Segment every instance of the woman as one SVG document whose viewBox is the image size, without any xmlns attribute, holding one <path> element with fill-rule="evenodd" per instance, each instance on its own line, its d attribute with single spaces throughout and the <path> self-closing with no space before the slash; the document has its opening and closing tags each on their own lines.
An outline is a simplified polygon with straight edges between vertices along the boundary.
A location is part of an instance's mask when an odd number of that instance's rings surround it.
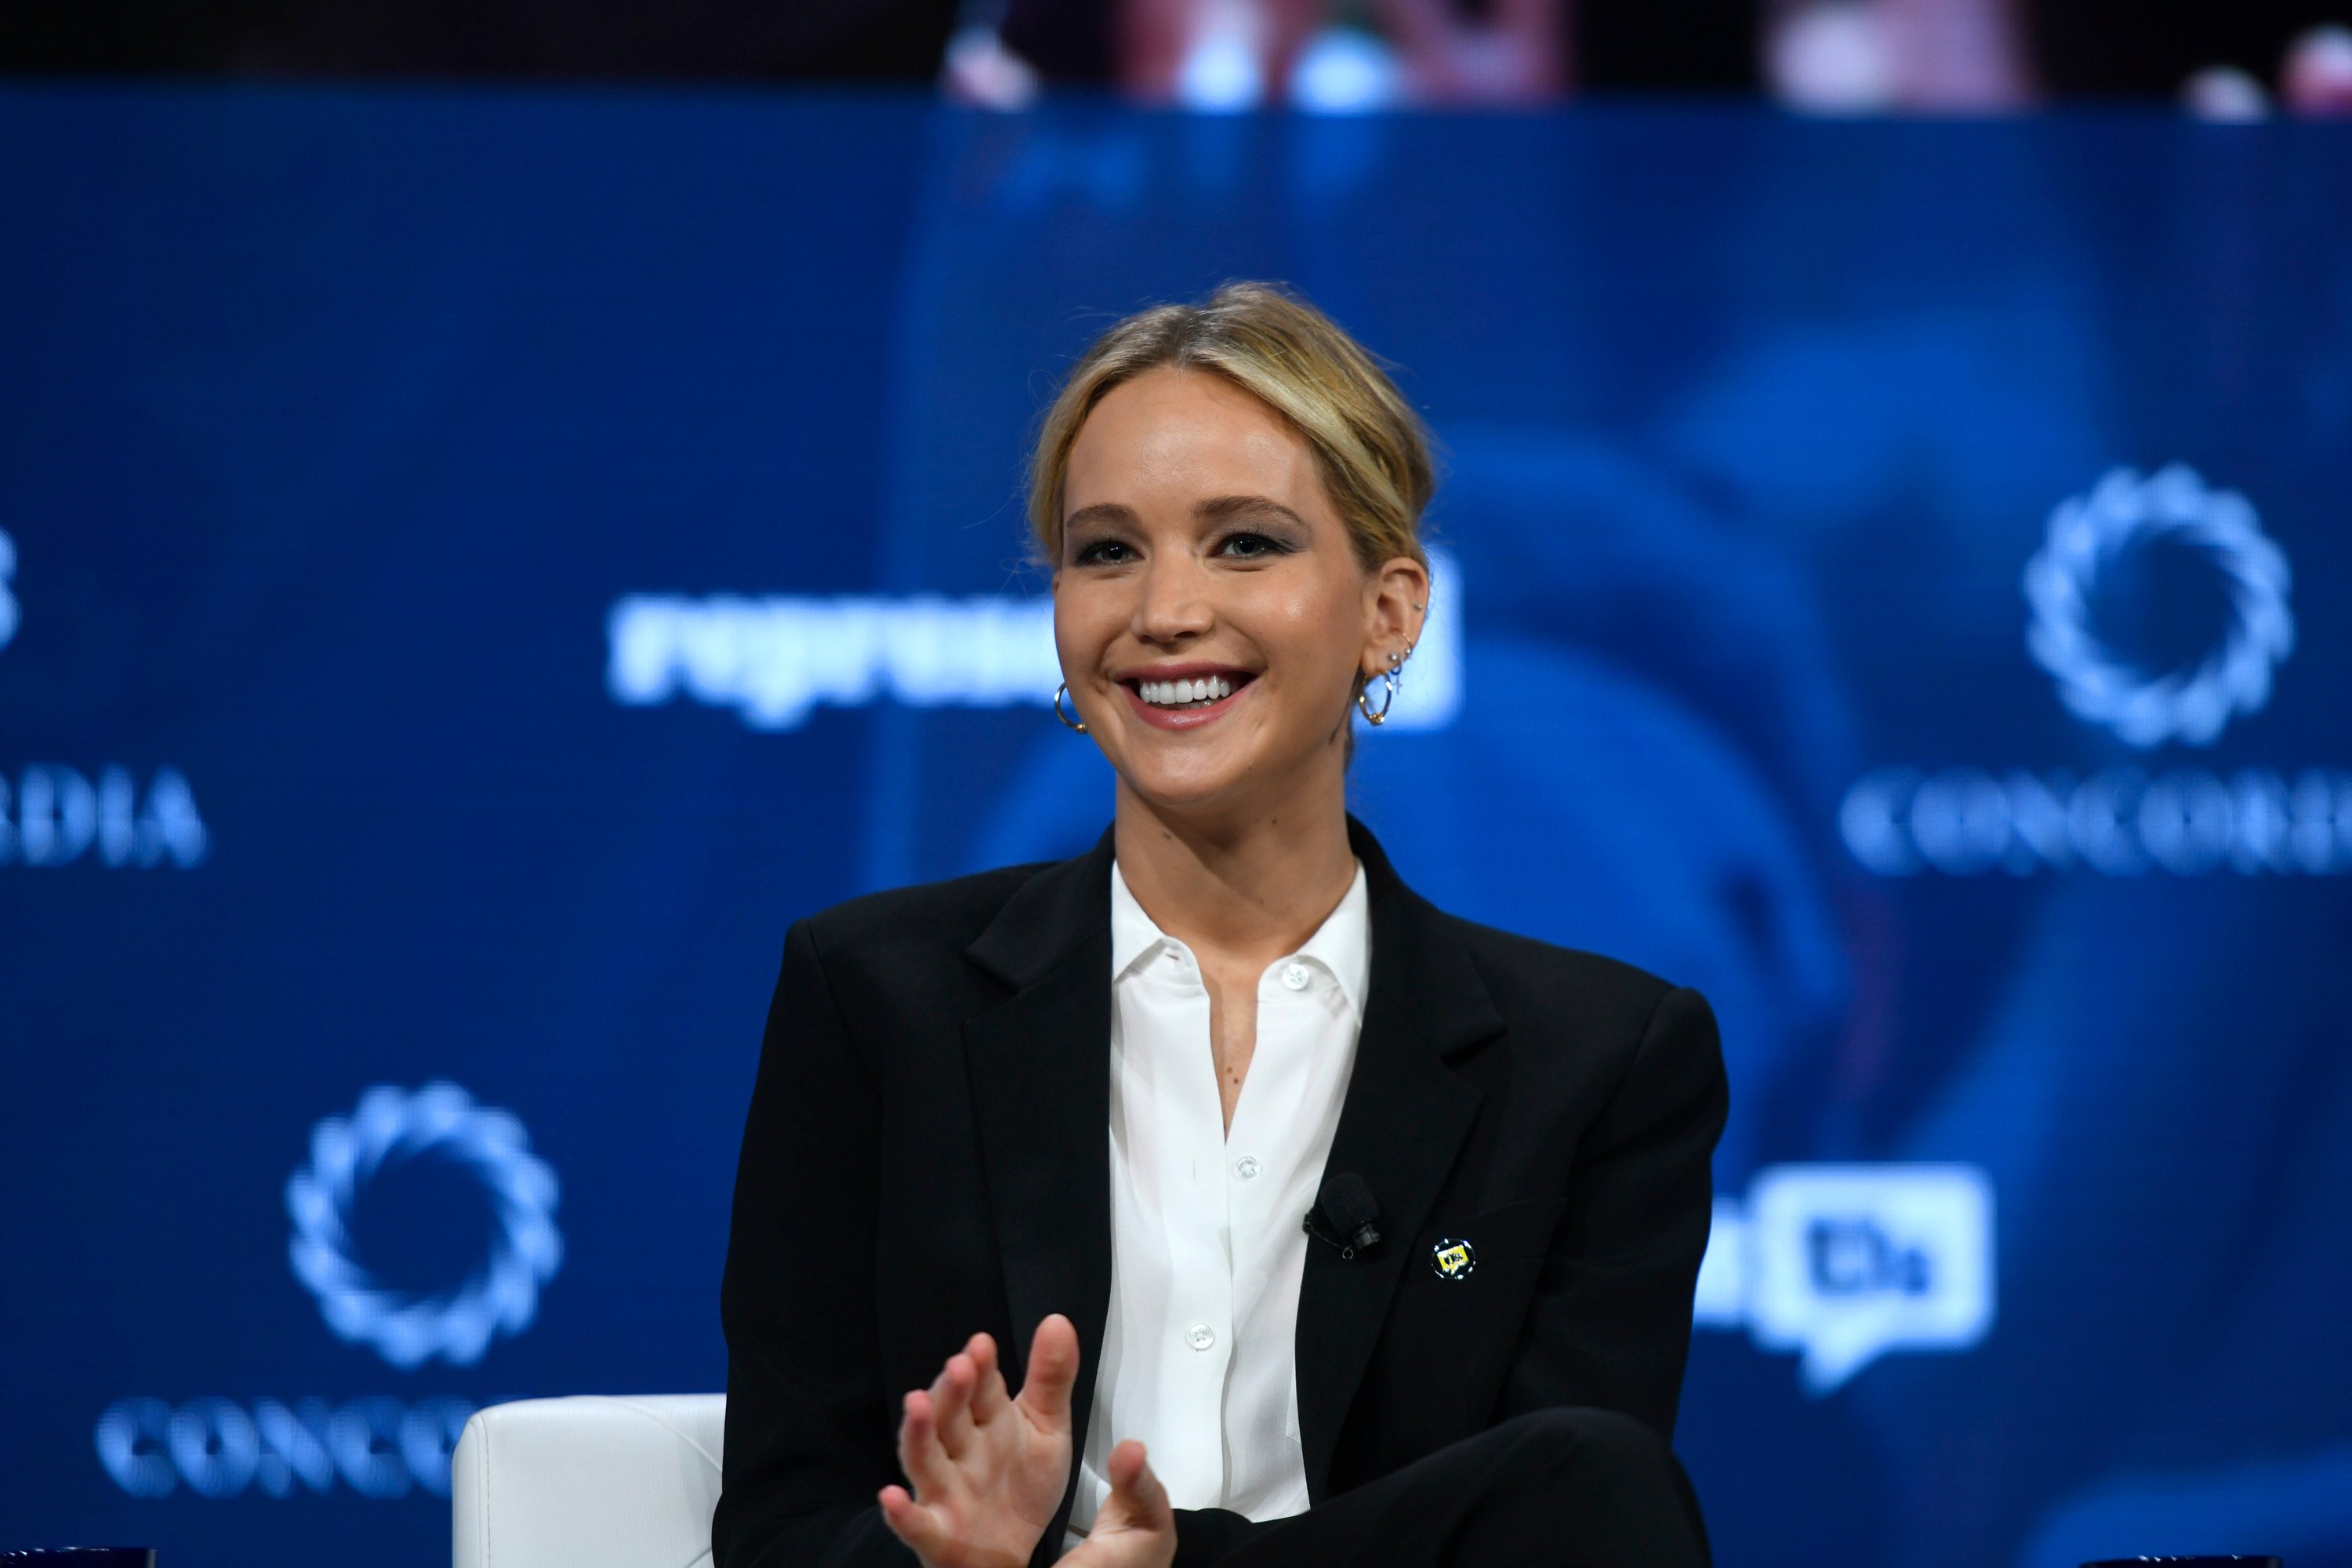
<svg viewBox="0 0 2352 1568">
<path fill-rule="evenodd" d="M 1064 721 L 1099 746 L 1118 773 L 1113 826 L 1090 855 L 860 899 L 795 924 L 788 937 L 741 1156 L 722 1308 L 730 1352 L 724 1490 L 713 1528 L 717 1568 L 919 1561 L 934 1568 L 1196 1563 L 1704 1563 L 1698 1513 L 1669 1450 L 1726 1093 L 1714 1022 L 1700 998 L 1624 966 L 1454 921 L 1412 894 L 1344 805 L 1353 713 L 1380 721 L 1421 630 L 1430 578 L 1416 532 L 1433 479 L 1419 423 L 1377 363 L 1311 307 L 1264 286 L 1239 284 L 1114 326 L 1079 363 L 1045 421 L 1032 478 L 1032 523 L 1052 565 Z"/>
</svg>

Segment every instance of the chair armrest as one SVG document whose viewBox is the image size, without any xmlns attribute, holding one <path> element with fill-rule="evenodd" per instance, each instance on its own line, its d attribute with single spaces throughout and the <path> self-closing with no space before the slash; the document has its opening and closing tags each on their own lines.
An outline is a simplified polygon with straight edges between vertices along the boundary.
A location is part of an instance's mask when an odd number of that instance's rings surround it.
<svg viewBox="0 0 2352 1568">
<path fill-rule="evenodd" d="M 451 1460 L 455 1568 L 687 1568 L 709 1561 L 711 1517 L 719 1493 L 725 1395 L 582 1396 L 520 1401 L 484 1408 L 467 1421 Z"/>
</svg>

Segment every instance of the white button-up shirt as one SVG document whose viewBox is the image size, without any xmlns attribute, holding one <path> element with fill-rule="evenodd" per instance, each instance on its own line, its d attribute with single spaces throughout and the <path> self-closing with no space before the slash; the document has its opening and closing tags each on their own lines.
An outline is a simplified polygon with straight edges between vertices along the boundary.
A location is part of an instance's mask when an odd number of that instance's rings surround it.
<svg viewBox="0 0 2352 1568">
<path fill-rule="evenodd" d="M 1107 1456 L 1120 1440 L 1140 1439 L 1175 1508 L 1227 1508 L 1256 1521 L 1291 1516 L 1309 1507 L 1297 1416 L 1294 1335 L 1307 1241 L 1300 1226 L 1319 1189 L 1352 1066 L 1370 977 L 1369 898 L 1361 865 L 1346 896 L 1301 950 L 1268 966 L 1258 984 L 1255 1047 L 1229 1132 L 1225 1128 L 1212 1044 L 1210 998 L 1193 953 L 1153 924 L 1113 866 L 1111 1076 L 1108 1139 L 1113 1215 L 1113 1289 L 1071 1526 L 1083 1532 L 1108 1495 Z"/>
</svg>

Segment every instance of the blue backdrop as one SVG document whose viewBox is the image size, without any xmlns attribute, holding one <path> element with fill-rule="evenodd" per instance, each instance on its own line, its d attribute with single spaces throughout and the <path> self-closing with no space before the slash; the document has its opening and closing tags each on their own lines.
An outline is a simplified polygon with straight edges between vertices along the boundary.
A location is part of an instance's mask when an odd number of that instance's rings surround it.
<svg viewBox="0 0 2352 1568">
<path fill-rule="evenodd" d="M 1180 120 L 1086 106 L 992 120 L 883 99 L 13 88 L 0 107 L 0 1546 L 121 1538 L 161 1544 L 166 1565 L 428 1563 L 446 1550 L 446 1446 L 469 1409 L 499 1396 L 720 1387 L 716 1298 L 736 1139 L 784 926 L 861 889 L 1082 847 L 1108 817 L 1107 773 L 1043 706 L 1055 679 L 1017 516 L 1023 437 L 1055 374 L 1110 315 L 1244 275 L 1290 279 L 1387 356 L 1444 442 L 1443 619 L 1407 687 L 1412 712 L 1360 747 L 1357 805 L 1410 880 L 1460 914 L 1620 955 L 1704 989 L 1719 1007 L 1736 1092 L 1680 1436 L 1726 1564 L 2052 1565 L 2142 1550 L 2276 1550 L 2300 1568 L 2352 1564 L 2352 138 L 2326 127 L 2198 128 L 2158 113 L 1984 124 L 1812 124 L 1735 110 L 1594 110 L 1533 119 Z"/>
</svg>

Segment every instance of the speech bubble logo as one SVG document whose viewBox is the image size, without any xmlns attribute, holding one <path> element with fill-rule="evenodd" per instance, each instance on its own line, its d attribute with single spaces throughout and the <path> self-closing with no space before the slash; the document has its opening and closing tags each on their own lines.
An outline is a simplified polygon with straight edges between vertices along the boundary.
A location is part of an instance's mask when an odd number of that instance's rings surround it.
<svg viewBox="0 0 2352 1568">
<path fill-rule="evenodd" d="M 1759 1346 L 1801 1352 L 1801 1378 L 1810 1393 L 1825 1395 L 1890 1349 L 1961 1351 L 1981 1341 L 1994 1320 L 1993 1190 L 1983 1170 L 1958 1164 L 1808 1164 L 1773 1167 L 1759 1173 L 1750 1188 L 1745 1226 L 1748 1312 L 1751 1332 Z"/>
</svg>

